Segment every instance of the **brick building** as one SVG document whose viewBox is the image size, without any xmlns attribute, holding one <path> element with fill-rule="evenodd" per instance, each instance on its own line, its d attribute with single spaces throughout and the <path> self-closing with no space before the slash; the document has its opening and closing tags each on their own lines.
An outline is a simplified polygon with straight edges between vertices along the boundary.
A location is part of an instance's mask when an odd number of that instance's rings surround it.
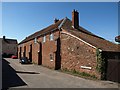
<svg viewBox="0 0 120 90">
<path fill-rule="evenodd" d="M 0 40 L 1 44 L 0 44 L 2 48 L 2 54 L 10 55 L 15 54 L 13 55 L 17 55 L 17 46 L 18 44 L 16 39 L 9 39 L 4 36 L 2 37 L 4 38 L 0 38 Z"/>
<path fill-rule="evenodd" d="M 51 25 L 29 36 L 19 43 L 18 48 L 18 56 L 19 58 L 23 56 L 24 56 L 28 57 L 31 61 L 32 62 L 36 64 L 45 66 L 50 68 L 59 69 L 75 70 L 79 72 L 85 72 L 100 78 L 102 74 L 97 71 L 96 68 L 98 62 L 96 52 L 97 54 L 97 50 L 103 54 L 101 55 L 106 57 L 103 57 L 107 60 L 111 58 L 114 59 L 118 57 L 116 56 L 119 52 L 118 47 L 119 46 L 102 38 L 92 33 L 80 26 L 79 25 L 79 13 L 75 10 L 73 10 L 72 15 L 72 20 L 71 20 L 66 17 L 65 18 L 60 20 L 56 19 L 54 20 L 54 24 Z"/>
</svg>

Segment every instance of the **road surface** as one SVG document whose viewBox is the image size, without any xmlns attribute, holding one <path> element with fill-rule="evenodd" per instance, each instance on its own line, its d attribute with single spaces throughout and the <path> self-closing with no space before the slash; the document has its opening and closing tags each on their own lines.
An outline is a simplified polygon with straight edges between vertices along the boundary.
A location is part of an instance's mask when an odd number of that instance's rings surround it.
<svg viewBox="0 0 120 90">
<path fill-rule="evenodd" d="M 49 69 L 45 67 L 39 65 L 29 64 L 20 64 L 18 59 L 16 59 L 6 58 L 2 60 L 4 62 L 2 64 L 3 68 L 2 74 L 3 76 L 3 88 L 118 88 L 118 84 L 110 81 L 100 81 L 90 80 L 86 79 L 71 75 L 54 70 Z"/>
</svg>

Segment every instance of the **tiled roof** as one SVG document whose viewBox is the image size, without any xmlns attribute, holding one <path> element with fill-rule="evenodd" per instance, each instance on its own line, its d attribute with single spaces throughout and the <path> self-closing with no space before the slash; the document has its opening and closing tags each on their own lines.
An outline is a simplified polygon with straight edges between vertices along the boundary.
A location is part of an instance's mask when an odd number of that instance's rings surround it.
<svg viewBox="0 0 120 90">
<path fill-rule="evenodd" d="M 1 41 L 5 40 L 4 41 L 5 42 L 9 44 L 18 44 L 16 39 L 6 39 L 4 40 L 3 38 L 0 38 Z"/>
<path fill-rule="evenodd" d="M 70 33 L 80 38 L 90 44 L 104 51 L 116 51 L 120 52 L 119 48 L 120 50 L 120 45 L 118 45 L 109 41 L 104 39 L 104 38 L 98 36 L 90 32 L 82 27 L 79 27 L 79 29 L 76 29 L 72 28 L 72 23 L 71 20 L 67 19 L 65 23 L 62 28 L 65 30 L 66 30 Z M 70 25 L 71 27 L 69 27 Z"/>
<path fill-rule="evenodd" d="M 31 35 L 25 39 L 21 42 L 19 44 L 23 43 L 35 38 L 37 36 L 43 35 L 44 34 L 49 31 L 59 28 L 60 25 L 61 27 L 62 28 L 72 34 L 80 38 L 90 44 L 98 48 L 99 48 L 104 51 L 118 51 L 120 52 L 118 48 L 120 48 L 120 45 L 115 44 L 109 41 L 104 39 L 104 38 L 98 36 L 92 33 L 80 26 L 79 29 L 74 29 L 72 26 L 72 21 L 70 19 L 66 18 L 64 19 L 63 19 L 54 24 L 51 25 L 46 28 L 35 33 Z"/>
<path fill-rule="evenodd" d="M 18 44 L 21 44 L 30 40 L 34 39 L 34 38 L 42 35 L 53 30 L 57 29 L 59 25 L 60 25 L 63 20 L 63 19 L 59 21 L 54 24 L 51 25 L 37 32 L 36 32 L 33 34 L 27 37 L 22 41 Z"/>
</svg>

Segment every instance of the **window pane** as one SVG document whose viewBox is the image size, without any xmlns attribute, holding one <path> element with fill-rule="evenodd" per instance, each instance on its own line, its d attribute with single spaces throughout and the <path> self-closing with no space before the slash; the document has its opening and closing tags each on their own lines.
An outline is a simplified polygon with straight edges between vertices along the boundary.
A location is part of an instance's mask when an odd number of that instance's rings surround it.
<svg viewBox="0 0 120 90">
<path fill-rule="evenodd" d="M 53 34 L 50 34 L 50 40 L 53 40 Z"/>
<path fill-rule="evenodd" d="M 46 36 L 43 37 L 43 42 L 47 41 L 46 40 Z"/>
</svg>

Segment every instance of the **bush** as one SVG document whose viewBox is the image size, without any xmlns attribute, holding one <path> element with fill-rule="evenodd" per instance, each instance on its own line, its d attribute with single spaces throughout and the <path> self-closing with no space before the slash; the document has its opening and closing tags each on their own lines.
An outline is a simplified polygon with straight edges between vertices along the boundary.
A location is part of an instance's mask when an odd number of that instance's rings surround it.
<svg viewBox="0 0 120 90">
<path fill-rule="evenodd" d="M 3 53 L 2 56 L 3 58 L 7 58 L 9 56 L 5 53 Z"/>
<path fill-rule="evenodd" d="M 10 58 L 12 58 L 10 57 L 14 54 L 8 54 L 7 57 Z"/>
<path fill-rule="evenodd" d="M 15 55 L 13 54 L 9 54 L 3 53 L 2 56 L 4 58 L 11 58 L 12 55 Z"/>
</svg>

